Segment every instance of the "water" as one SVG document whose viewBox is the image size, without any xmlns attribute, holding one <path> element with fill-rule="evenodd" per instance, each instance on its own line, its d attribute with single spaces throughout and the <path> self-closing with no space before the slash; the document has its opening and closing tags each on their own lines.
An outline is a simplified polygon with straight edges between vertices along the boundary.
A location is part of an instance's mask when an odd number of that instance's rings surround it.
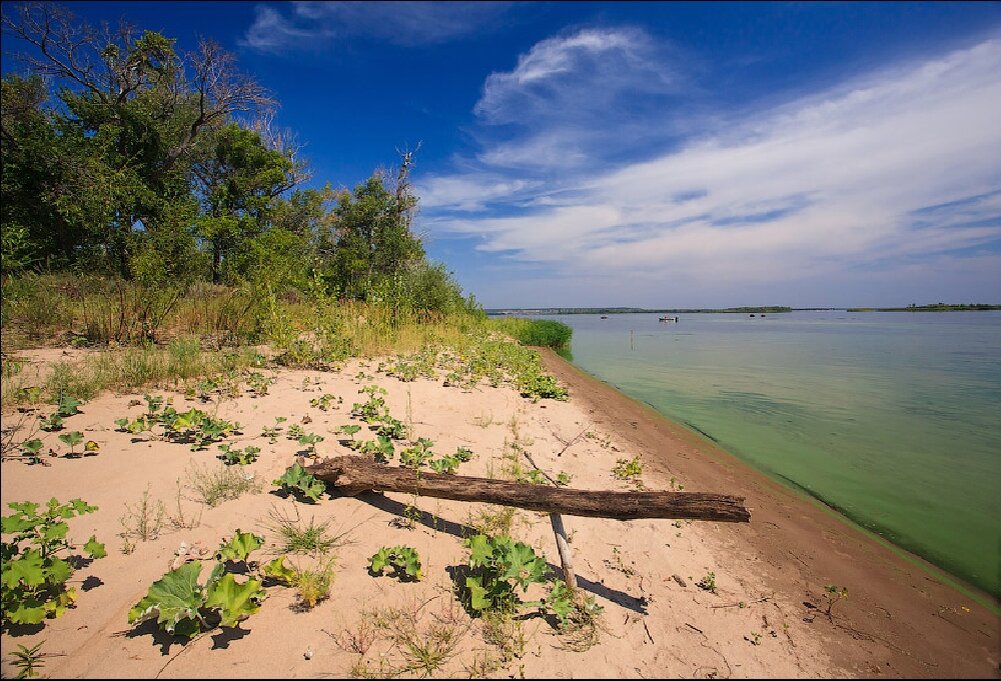
<svg viewBox="0 0 1001 681">
<path fill-rule="evenodd" d="M 577 365 L 673 419 L 704 432 L 730 453 L 824 501 L 867 528 L 990 593 L 1001 595 L 1001 312 L 863 313 L 802 311 L 751 318 L 745 314 L 681 314 L 679 323 L 658 322 L 658 314 L 548 316 L 573 327 L 572 354 Z"/>
</svg>

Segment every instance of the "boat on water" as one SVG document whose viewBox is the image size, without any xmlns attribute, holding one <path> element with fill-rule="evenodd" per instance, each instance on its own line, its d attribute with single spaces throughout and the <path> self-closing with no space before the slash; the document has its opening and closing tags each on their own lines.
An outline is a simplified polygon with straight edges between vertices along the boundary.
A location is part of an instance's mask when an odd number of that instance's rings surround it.
<svg viewBox="0 0 1001 681">
<path fill-rule="evenodd" d="M 677 322 L 679 321 L 679 317 L 675 316 L 674 317 L 668 316 L 661 316 L 658 321 L 665 322 Z"/>
</svg>

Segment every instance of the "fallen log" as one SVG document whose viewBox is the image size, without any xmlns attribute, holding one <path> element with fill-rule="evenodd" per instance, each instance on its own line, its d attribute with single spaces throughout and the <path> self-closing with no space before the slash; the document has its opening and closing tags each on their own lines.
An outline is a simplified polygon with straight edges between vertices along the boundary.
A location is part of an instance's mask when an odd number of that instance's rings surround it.
<svg viewBox="0 0 1001 681">
<path fill-rule="evenodd" d="M 744 497 L 694 492 L 577 490 L 465 476 L 436 473 L 382 465 L 361 457 L 343 456 L 323 460 L 307 467 L 307 472 L 331 484 L 342 493 L 352 495 L 368 490 L 401 492 L 443 499 L 488 503 L 573 516 L 600 517 L 621 520 L 648 518 L 686 519 L 729 522 L 749 522 L 751 513 L 743 506 Z"/>
</svg>

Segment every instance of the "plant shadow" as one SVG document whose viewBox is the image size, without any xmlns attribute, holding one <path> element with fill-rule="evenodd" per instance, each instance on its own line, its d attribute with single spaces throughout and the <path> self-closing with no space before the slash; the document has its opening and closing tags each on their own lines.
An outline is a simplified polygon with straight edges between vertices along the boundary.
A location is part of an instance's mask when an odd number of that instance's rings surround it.
<svg viewBox="0 0 1001 681">
<path fill-rule="evenodd" d="M 481 533 L 476 528 L 442 518 L 426 511 L 410 506 L 389 498 L 379 492 L 368 491 L 356 495 L 356 498 L 378 509 L 394 515 L 402 519 L 412 520 L 430 529 L 448 534 L 463 539 Z M 601 583 L 587 579 L 578 574 L 576 578 L 577 586 L 581 589 L 639 614 L 647 614 L 648 601 L 644 596 L 636 597 L 624 592 L 610 588 Z M 468 566 L 459 565 L 446 568 L 457 587 L 465 585 L 465 578 L 468 574 Z M 561 578 L 563 573 L 561 567 L 547 561 L 550 572 Z"/>
</svg>

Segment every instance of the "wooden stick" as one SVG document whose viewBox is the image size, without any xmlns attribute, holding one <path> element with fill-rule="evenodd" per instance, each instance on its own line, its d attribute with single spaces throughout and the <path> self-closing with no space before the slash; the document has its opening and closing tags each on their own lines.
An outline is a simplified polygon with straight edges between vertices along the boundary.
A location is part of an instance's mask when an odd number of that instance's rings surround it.
<svg viewBox="0 0 1001 681">
<path fill-rule="evenodd" d="M 339 491 L 351 495 L 367 490 L 402 492 L 443 499 L 489 503 L 573 516 L 600 517 L 622 520 L 645 518 L 689 519 L 728 522 L 750 522 L 750 513 L 743 504 L 743 497 L 693 492 L 579 490 L 430 472 L 382 465 L 361 457 L 343 456 L 324 460 L 307 467 L 306 471 L 334 485 Z"/>
<path fill-rule="evenodd" d="M 550 513 L 550 519 L 553 529 L 564 575 L 564 579 L 572 596 L 576 596 L 576 580 L 572 560 L 572 556 L 562 519 L 562 516 L 558 513 Z"/>
</svg>

